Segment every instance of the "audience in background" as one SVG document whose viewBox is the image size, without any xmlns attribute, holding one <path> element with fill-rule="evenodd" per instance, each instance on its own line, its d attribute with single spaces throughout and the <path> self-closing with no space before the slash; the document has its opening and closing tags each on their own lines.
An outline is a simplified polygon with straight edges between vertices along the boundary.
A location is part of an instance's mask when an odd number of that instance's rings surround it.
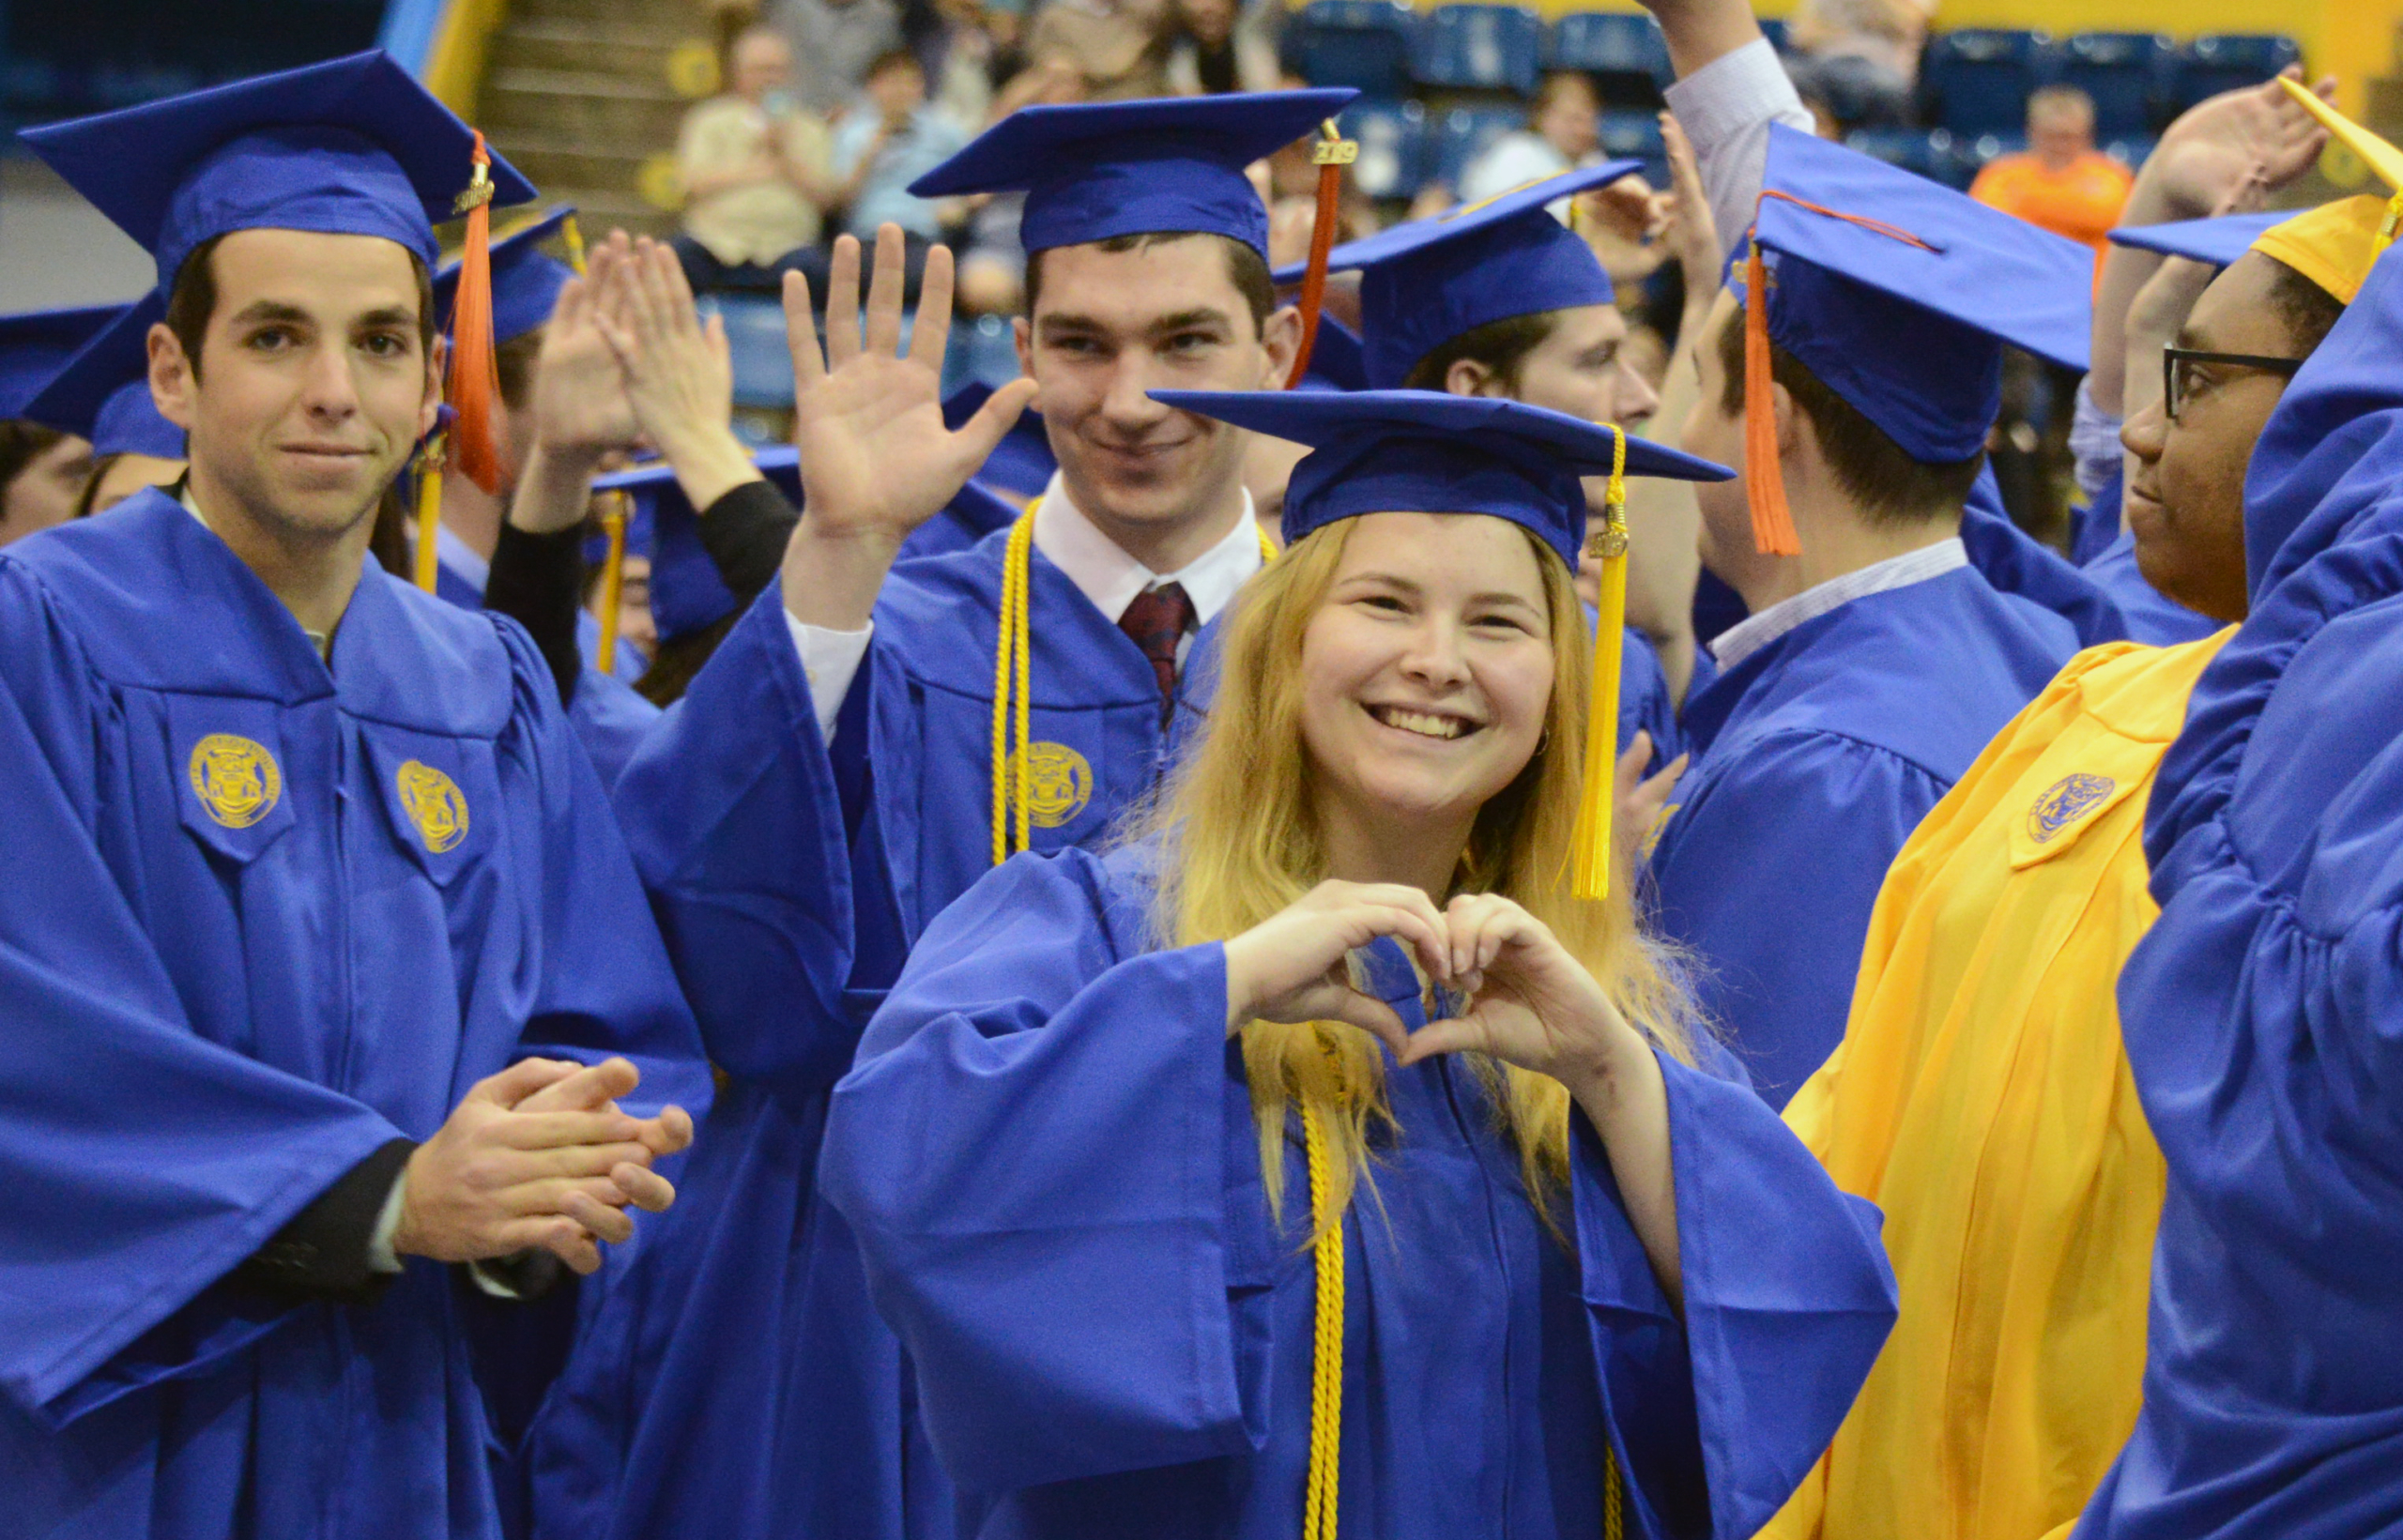
<svg viewBox="0 0 2403 1540">
<path fill-rule="evenodd" d="M 1083 77 L 1086 98 L 1094 100 L 1125 99 L 1168 95 L 1167 67 L 1171 0 L 1047 0 L 1035 15 L 1027 38 L 1027 52 L 1035 58 L 1061 56 L 1074 62 Z"/>
<path fill-rule="evenodd" d="M 802 106 L 830 116 L 841 111 L 851 99 L 872 61 L 905 43 L 897 0 L 773 0 L 766 20 L 789 40 L 796 68 L 792 89 Z"/>
<path fill-rule="evenodd" d="M 1969 190 L 1973 198 L 2050 231 L 2105 252 L 2106 233 L 2118 223 L 2133 183 L 2133 174 L 2122 162 L 2094 148 L 2094 103 L 2084 91 L 2067 84 L 2040 87 L 2028 99 L 2027 115 L 2028 151 L 1997 157 L 1982 170 Z"/>
<path fill-rule="evenodd" d="M 825 261 L 821 246 L 824 209 L 840 191 L 829 174 L 830 138 L 824 121 L 793 98 L 794 59 L 791 46 L 780 32 L 757 24 L 740 34 L 729 51 L 728 91 L 693 107 L 681 129 L 676 158 L 687 198 L 681 232 L 672 244 L 696 291 L 752 288 L 773 292 L 787 269 L 809 271 L 821 285 Z"/>
<path fill-rule="evenodd" d="M 1527 127 L 1502 135 L 1465 168 L 1455 191 L 1460 201 L 1473 203 L 1584 164 L 1599 153 L 1600 99 L 1592 79 L 1578 71 L 1558 70 L 1545 76 L 1529 109 Z"/>
<path fill-rule="evenodd" d="M 841 184 L 838 198 L 846 207 L 845 229 L 871 243 L 880 224 L 898 224 L 908 242 L 909 293 L 912 303 L 928 248 L 943 236 L 943 205 L 911 195 L 909 185 L 958 151 L 967 144 L 970 130 L 926 100 L 926 77 L 915 54 L 898 48 L 873 60 L 864 79 L 863 97 L 844 119 L 834 139 L 833 168 Z"/>
<path fill-rule="evenodd" d="M 1270 33 L 1276 8 L 1273 0 L 1246 8 L 1240 0 L 1174 0 L 1167 64 L 1167 85 L 1176 95 L 1208 95 L 1271 90 L 1278 87 L 1280 77 L 1274 40 Z"/>
</svg>

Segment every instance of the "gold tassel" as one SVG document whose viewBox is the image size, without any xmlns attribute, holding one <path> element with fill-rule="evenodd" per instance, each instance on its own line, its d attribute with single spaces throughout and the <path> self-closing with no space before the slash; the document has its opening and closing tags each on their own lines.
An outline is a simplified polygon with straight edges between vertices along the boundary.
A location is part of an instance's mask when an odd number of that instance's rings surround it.
<svg viewBox="0 0 2403 1540">
<path fill-rule="evenodd" d="M 623 587 L 624 560 L 629 519 L 625 492 L 611 493 L 608 506 L 600 518 L 606 540 L 606 551 L 599 595 L 599 671 L 605 675 L 614 675 Z"/>
<path fill-rule="evenodd" d="M 1572 892 L 1577 898 L 1597 902 L 1608 896 L 1613 858 L 1616 746 L 1626 603 L 1626 566 L 1630 542 L 1625 515 L 1626 435 L 1617 425 L 1609 425 L 1614 435 L 1613 467 L 1606 487 L 1602 526 L 1588 538 L 1592 551 L 1601 559 L 1600 589 L 1585 738 L 1581 800 L 1573 836 Z"/>
<path fill-rule="evenodd" d="M 444 459 L 447 451 L 447 434 L 437 431 L 420 450 L 418 468 L 414 578 L 417 587 L 430 594 L 436 590 L 439 562 L 438 548 Z"/>
</svg>

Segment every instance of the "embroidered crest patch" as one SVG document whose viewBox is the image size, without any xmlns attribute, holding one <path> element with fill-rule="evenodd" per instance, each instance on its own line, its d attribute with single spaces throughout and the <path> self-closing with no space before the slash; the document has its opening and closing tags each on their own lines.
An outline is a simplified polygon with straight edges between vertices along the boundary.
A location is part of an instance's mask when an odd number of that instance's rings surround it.
<svg viewBox="0 0 2403 1540">
<path fill-rule="evenodd" d="M 215 822 L 228 829 L 245 829 L 255 825 L 274 809 L 281 797 L 281 771 L 272 755 L 260 742 L 235 734 L 212 733 L 199 740 L 191 754 L 188 770 L 192 788 L 203 808 Z"/>
<path fill-rule="evenodd" d="M 2028 815 L 2028 833 L 2039 846 L 2047 843 L 2114 792 L 2117 784 L 2112 778 L 2081 772 L 2067 775 L 2043 791 Z"/>
<path fill-rule="evenodd" d="M 1093 788 L 1093 776 L 1088 761 L 1073 748 L 1056 742 L 1035 741 L 1022 749 L 1025 763 L 1029 822 L 1035 828 L 1058 828 L 1071 821 L 1087 807 Z M 1015 776 L 1019 757 L 1012 755 L 1010 772 Z"/>
<path fill-rule="evenodd" d="M 465 799 L 451 777 L 437 769 L 412 758 L 401 764 L 395 779 L 404 810 L 430 853 L 439 854 L 454 847 L 467 836 L 470 817 Z"/>
</svg>

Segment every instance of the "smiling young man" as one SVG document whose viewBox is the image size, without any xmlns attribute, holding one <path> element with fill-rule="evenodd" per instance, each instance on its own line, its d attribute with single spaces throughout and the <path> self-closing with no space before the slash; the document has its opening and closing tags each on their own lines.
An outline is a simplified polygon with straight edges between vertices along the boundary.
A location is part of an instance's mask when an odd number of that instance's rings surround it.
<svg viewBox="0 0 2403 1540">
<path fill-rule="evenodd" d="M 636 1117 L 615 1098 L 700 1079 L 697 1041 L 601 788 L 570 735 L 539 657 L 521 633 L 409 591 L 366 558 L 375 506 L 436 412 L 440 372 L 426 289 L 433 228 L 470 179 L 471 133 L 382 53 L 370 53 L 38 131 L 36 148 L 159 259 L 167 317 L 148 333 L 151 392 L 190 441 L 189 480 L 13 546 L 0 560 L 0 742 L 16 814 L 0 872 L 0 1076 L 9 1105 L 1 1145 L 0 1460 L 15 1520 L 30 1532 L 115 1536 L 497 1536 L 500 1523 L 466 1317 L 480 1295 L 522 1293 L 557 1260 L 583 1272 L 673 1193 L 650 1165 L 690 1138 L 682 1112 Z M 514 201 L 531 191 L 497 162 L 494 190 Z"/>
<path fill-rule="evenodd" d="M 1009 851 L 1097 845 L 1120 812 L 1155 787 L 1175 741 L 1206 704 L 1208 630 L 1264 558 L 1242 478 L 1247 435 L 1151 399 L 1158 389 L 1256 389 L 1282 385 L 1300 339 L 1297 314 L 1276 307 L 1264 255 L 1268 216 L 1243 168 L 1340 111 L 1351 92 L 1299 92 L 1020 111 L 912 187 L 923 197 L 1023 190 L 1030 312 L 1017 332 L 1027 380 L 1003 388 L 958 434 L 944 428 L 938 386 L 953 277 L 948 252 L 930 252 L 908 351 L 900 349 L 903 254 L 898 230 L 880 231 L 863 334 L 858 242 L 837 241 L 821 358 L 804 285 L 788 281 L 804 516 L 791 529 L 779 580 L 742 617 L 620 783 L 618 803 L 726 1089 L 713 1107 L 678 1217 L 614 1306 L 622 1361 L 574 1372 L 554 1427 L 562 1475 L 543 1497 L 561 1532 L 670 1533 L 697 1512 L 727 1535 L 957 1533 L 949 1490 L 917 1427 L 908 1365 L 872 1306 L 852 1237 L 815 1191 L 825 1105 L 872 1008 L 928 922 Z M 621 352 L 634 404 L 704 525 L 758 475 L 716 414 L 673 410 L 669 360 L 691 355 L 693 330 L 671 303 L 653 336 Z M 1030 399 L 1041 411 L 1059 473 L 1018 523 L 965 550 L 895 563 L 903 541 L 951 500 Z"/>
</svg>

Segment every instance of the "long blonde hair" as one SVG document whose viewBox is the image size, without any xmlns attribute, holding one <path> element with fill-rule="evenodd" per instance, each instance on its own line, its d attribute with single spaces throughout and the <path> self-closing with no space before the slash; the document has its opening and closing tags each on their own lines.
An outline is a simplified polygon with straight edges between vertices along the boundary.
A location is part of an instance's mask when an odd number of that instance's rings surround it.
<svg viewBox="0 0 2403 1540">
<path fill-rule="evenodd" d="M 1132 833 L 1158 841 L 1156 931 L 1178 946 L 1229 938 L 1281 911 L 1327 877 L 1325 844 L 1314 812 L 1311 762 L 1302 745 L 1300 658 L 1305 632 L 1332 585 L 1355 521 L 1344 519 L 1302 538 L 1245 587 L 1226 623 L 1216 701 L 1200 742 Z M 1453 892 L 1491 892 L 1510 898 L 1544 922 L 1592 972 L 1624 1015 L 1676 1059 L 1691 1060 L 1692 1010 L 1634 917 L 1624 872 L 1601 904 L 1571 897 L 1568 865 L 1578 808 L 1591 659 L 1572 576 L 1552 550 L 1528 532 L 1542 574 L 1555 663 L 1543 743 L 1518 778 L 1481 809 L 1452 882 Z M 1266 1187 L 1273 1210 L 1281 1213 L 1287 1112 L 1295 1100 L 1319 1120 L 1338 1152 L 1322 1227 L 1338 1222 L 1368 1170 L 1368 1127 L 1372 1117 L 1394 1128 L 1377 1041 L 1350 1024 L 1251 1022 L 1240 1029 Z M 1477 1056 L 1477 1068 L 1520 1153 L 1523 1178 L 1538 1211 L 1568 1174 L 1569 1095 L 1557 1080 Z"/>
</svg>

